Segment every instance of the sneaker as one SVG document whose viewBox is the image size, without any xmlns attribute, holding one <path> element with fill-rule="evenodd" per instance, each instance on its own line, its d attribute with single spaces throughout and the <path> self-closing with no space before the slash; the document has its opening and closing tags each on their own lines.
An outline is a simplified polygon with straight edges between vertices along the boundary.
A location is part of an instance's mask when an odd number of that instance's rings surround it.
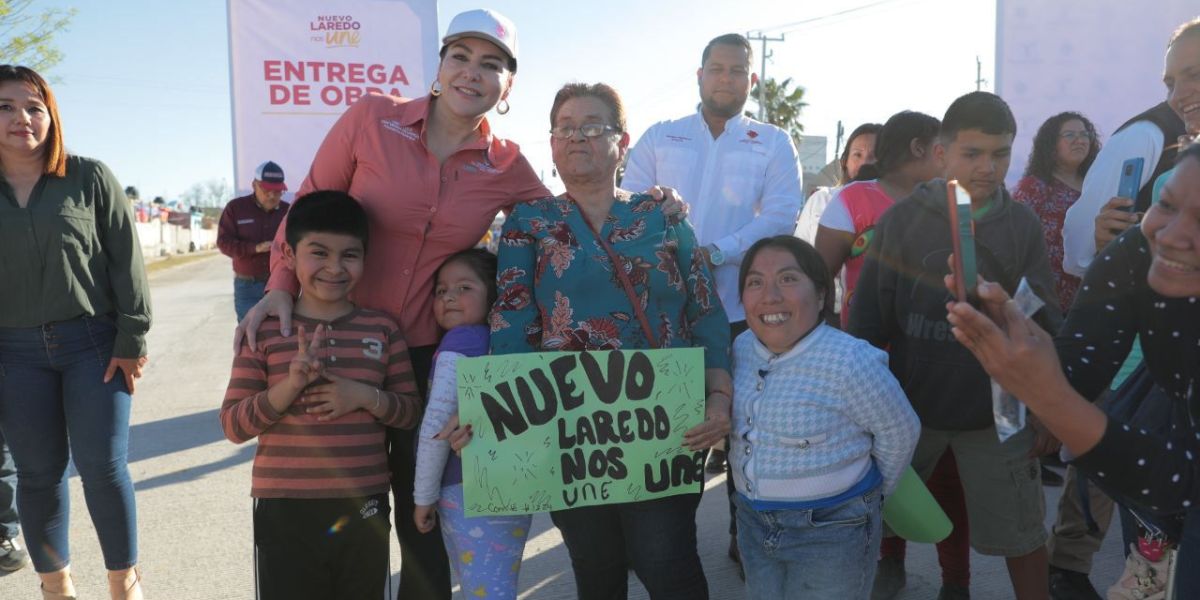
<svg viewBox="0 0 1200 600">
<path fill-rule="evenodd" d="M 968 587 L 961 586 L 954 584 L 943 584 L 936 599 L 939 600 L 969 600 L 970 596 Z"/>
<path fill-rule="evenodd" d="M 884 557 L 878 560 L 877 570 L 873 584 L 871 595 L 871 600 L 892 600 L 906 585 L 906 575 L 903 561 L 895 557 Z"/>
<path fill-rule="evenodd" d="M 0 570 L 11 572 L 19 570 L 29 565 L 31 562 L 27 552 L 21 548 L 16 540 L 10 539 L 0 538 Z"/>
<path fill-rule="evenodd" d="M 726 453 L 724 450 L 712 449 L 709 455 L 706 466 L 706 471 L 711 474 L 717 474 L 724 473 L 726 469 Z"/>
<path fill-rule="evenodd" d="M 1124 572 L 1118 580 L 1107 592 L 1107 599 L 1112 600 L 1165 600 L 1165 593 L 1168 562 L 1165 558 L 1157 562 L 1151 561 L 1142 555 L 1135 546 L 1131 545 L 1131 552 L 1127 558 Z"/>
<path fill-rule="evenodd" d="M 1087 574 L 1050 565 L 1049 572 L 1050 595 L 1053 600 L 1102 600 L 1100 596 L 1093 586 Z"/>
</svg>

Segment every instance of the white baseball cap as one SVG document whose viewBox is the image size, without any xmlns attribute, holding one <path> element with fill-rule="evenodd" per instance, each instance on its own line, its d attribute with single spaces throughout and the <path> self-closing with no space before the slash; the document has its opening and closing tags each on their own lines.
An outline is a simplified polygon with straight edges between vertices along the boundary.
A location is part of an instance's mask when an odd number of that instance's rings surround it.
<svg viewBox="0 0 1200 600">
<path fill-rule="evenodd" d="M 452 19 L 442 40 L 443 47 L 461 38 L 471 37 L 485 40 L 495 44 L 508 54 L 512 58 L 514 65 L 514 72 L 518 56 L 517 30 L 514 23 L 507 17 L 495 11 L 488 9 L 477 9 L 459 13 Z"/>
</svg>

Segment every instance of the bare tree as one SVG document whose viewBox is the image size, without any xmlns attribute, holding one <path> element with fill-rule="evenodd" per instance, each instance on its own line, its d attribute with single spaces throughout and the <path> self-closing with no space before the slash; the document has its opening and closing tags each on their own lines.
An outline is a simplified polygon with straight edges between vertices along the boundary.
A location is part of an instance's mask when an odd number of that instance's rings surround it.
<svg viewBox="0 0 1200 600">
<path fill-rule="evenodd" d="M 226 202 L 232 198 L 233 190 L 230 184 L 223 178 L 218 180 L 214 178 L 204 182 L 204 186 L 207 198 L 210 203 L 208 206 L 223 206 Z"/>
<path fill-rule="evenodd" d="M 195 183 L 180 195 L 181 200 L 188 206 L 201 208 L 220 207 L 232 198 L 233 190 L 229 183 L 224 179 L 215 178 Z"/>
</svg>

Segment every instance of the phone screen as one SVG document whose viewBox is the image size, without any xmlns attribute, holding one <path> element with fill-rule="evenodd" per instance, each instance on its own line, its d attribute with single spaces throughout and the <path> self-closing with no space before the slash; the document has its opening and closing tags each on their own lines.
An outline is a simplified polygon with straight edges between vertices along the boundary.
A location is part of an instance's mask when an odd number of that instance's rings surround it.
<svg viewBox="0 0 1200 600">
<path fill-rule="evenodd" d="M 1127 160 L 1122 164 L 1118 189 L 1118 196 L 1131 199 L 1136 201 L 1141 184 L 1142 172 L 1144 164 L 1144 159 L 1140 157 L 1136 157 Z M 1126 209 L 1130 212 L 1136 212 L 1136 202 Z"/>
</svg>

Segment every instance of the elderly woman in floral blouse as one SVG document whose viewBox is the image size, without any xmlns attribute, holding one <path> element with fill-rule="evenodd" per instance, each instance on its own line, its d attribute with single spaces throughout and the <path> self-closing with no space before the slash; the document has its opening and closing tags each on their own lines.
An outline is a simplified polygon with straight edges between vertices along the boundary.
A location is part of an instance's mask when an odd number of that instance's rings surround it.
<svg viewBox="0 0 1200 600">
<path fill-rule="evenodd" d="M 564 195 L 518 205 L 505 224 L 499 248 L 499 298 L 493 310 L 491 348 L 494 354 L 542 351 L 582 351 L 699 346 L 705 348 L 706 421 L 685 433 L 684 444 L 694 451 L 709 448 L 730 431 L 729 325 L 690 225 L 685 222 L 671 224 L 663 215 L 661 201 L 616 188 L 616 170 L 629 146 L 624 110 L 618 92 L 605 84 L 568 84 L 558 92 L 551 110 L 552 157 L 567 190 Z M 696 548 L 695 516 L 702 488 L 693 493 L 631 503 L 575 508 L 551 513 L 571 555 L 579 599 L 624 597 L 627 566 L 631 566 L 654 598 L 708 598 L 707 586 Z"/>
</svg>

